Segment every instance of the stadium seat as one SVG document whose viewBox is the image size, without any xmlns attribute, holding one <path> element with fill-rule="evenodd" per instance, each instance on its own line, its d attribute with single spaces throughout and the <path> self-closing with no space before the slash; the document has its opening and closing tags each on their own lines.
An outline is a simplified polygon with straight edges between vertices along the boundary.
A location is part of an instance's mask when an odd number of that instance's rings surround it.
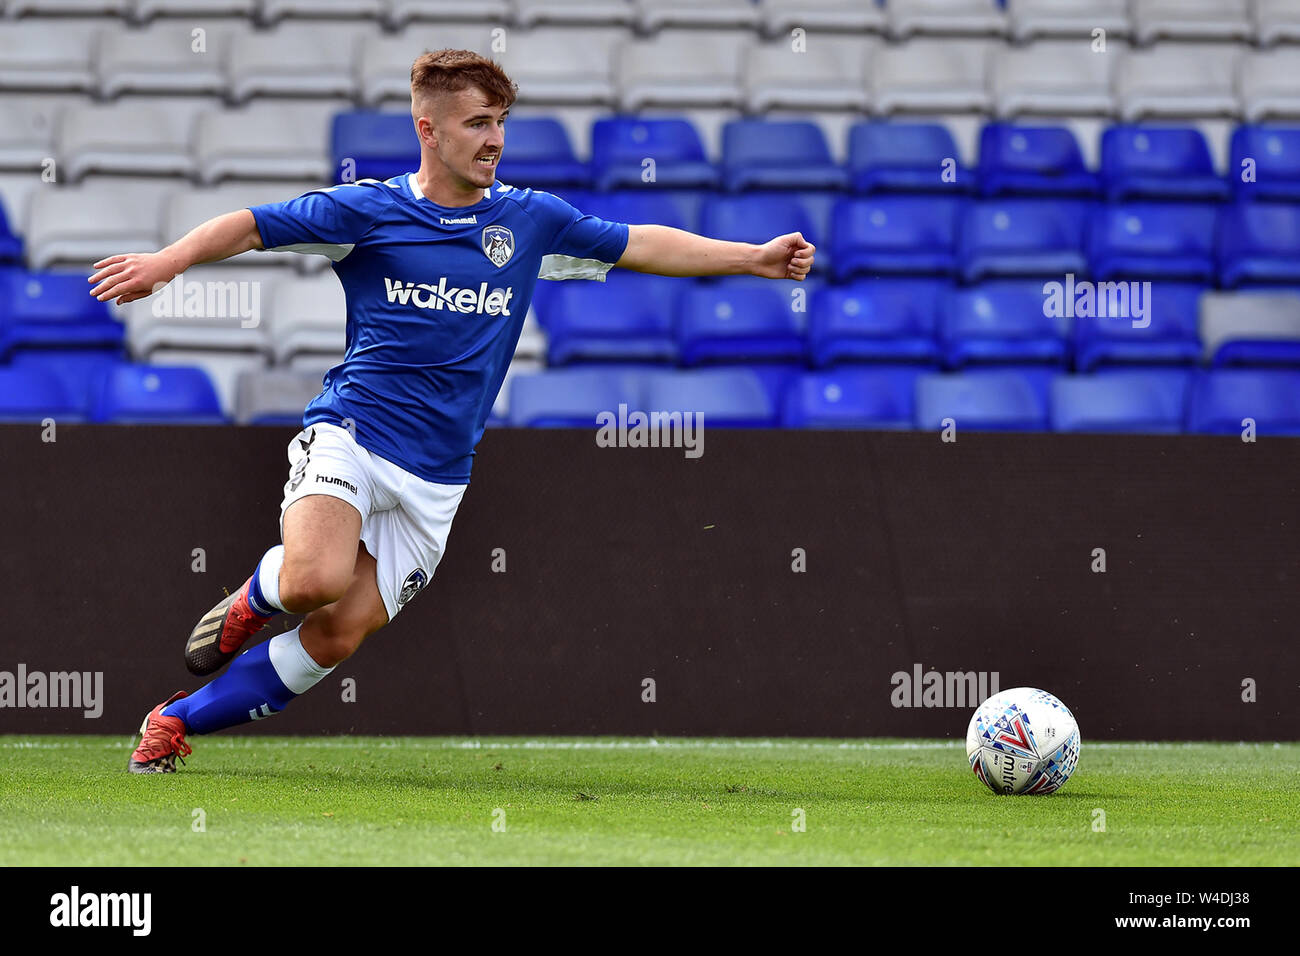
<svg viewBox="0 0 1300 956">
<path fill-rule="evenodd" d="M 23 261 L 23 244 L 21 238 L 14 234 L 10 226 L 5 210 L 3 201 L 0 199 L 0 273 L 11 264 L 17 265 Z"/>
<path fill-rule="evenodd" d="M 917 428 L 932 431 L 944 428 L 944 419 L 951 419 L 959 430 L 984 431 L 1039 431 L 1048 428 L 1047 380 L 1037 380 L 1020 370 L 984 369 L 983 370 L 941 374 L 929 373 L 921 375 L 917 381 L 915 424 Z"/>
<path fill-rule="evenodd" d="M 291 29 L 256 32 L 241 29 L 231 32 L 228 66 L 229 85 L 228 98 L 237 105 L 255 97 L 271 96 L 355 98 L 358 91 L 353 62 L 354 35 L 316 25 L 295 26 Z"/>
<path fill-rule="evenodd" d="M 605 193 L 594 193 L 578 201 L 568 200 L 585 213 L 607 221 L 634 224 L 660 224 L 695 232 L 698 215 L 698 201 L 692 202 L 690 196 L 683 196 L 679 191 L 659 190 L 623 190 Z"/>
<path fill-rule="evenodd" d="M 314 19 L 345 19 L 355 21 L 360 25 L 360 21 L 371 20 L 377 21 L 384 15 L 389 6 L 386 0 L 261 0 L 257 18 L 260 25 L 274 27 L 287 18 L 308 17 Z"/>
<path fill-rule="evenodd" d="M 472 4 L 467 4 L 462 0 L 389 0 L 385 23 L 392 30 L 402 30 L 412 23 L 434 23 L 440 31 L 444 23 L 459 21 L 487 21 L 495 23 L 504 23 L 510 19 L 511 9 L 509 0 L 477 0 Z"/>
<path fill-rule="evenodd" d="M 88 420 L 97 384 L 107 369 L 127 360 L 124 350 L 119 346 L 111 349 L 78 349 L 74 348 L 19 350 L 11 356 L 10 368 L 34 371 L 39 374 L 53 376 L 61 383 L 69 406 L 79 422 Z"/>
<path fill-rule="evenodd" d="M 702 416 L 705 427 L 724 428 L 769 427 L 778 423 L 777 408 L 757 375 L 749 369 L 709 369 L 655 373 L 646 378 L 643 409 L 648 412 L 692 412 Z"/>
<path fill-rule="evenodd" d="M 808 121 L 735 120 L 725 124 L 722 131 L 722 173 L 725 188 L 736 192 L 754 189 L 845 189 L 848 183 L 846 171 L 833 161 L 824 135 L 816 124 Z"/>
<path fill-rule="evenodd" d="M 866 112 L 870 103 L 866 83 L 866 62 L 879 45 L 874 38 L 828 36 L 811 30 L 806 37 L 806 48 L 796 53 L 792 49 L 789 33 L 773 42 L 757 44 L 746 50 L 743 67 L 743 84 L 745 104 L 748 111 L 756 114 L 771 109 L 812 110 L 844 109 Z"/>
<path fill-rule="evenodd" d="M 950 131 L 943 124 L 871 121 L 854 124 L 849 132 L 848 169 L 854 191 L 864 193 L 895 191 L 956 192 L 973 192 L 978 180 L 978 171 L 960 164 L 958 151 Z M 951 177 L 944 178 L 945 165 L 951 170 Z"/>
<path fill-rule="evenodd" d="M 807 373 L 798 377 L 787 391 L 782 407 L 781 425 L 790 428 L 909 430 L 914 426 L 916 380 L 924 371 L 916 367 L 844 367 L 833 370 Z"/>
<path fill-rule="evenodd" d="M 34 190 L 29 201 L 26 240 L 29 267 L 39 270 L 58 264 L 81 268 L 104 257 L 133 249 L 160 249 L 159 225 L 164 188 L 155 183 L 133 183 L 128 184 L 67 186 Z"/>
<path fill-rule="evenodd" d="M 1291 204 L 1254 202 L 1228 204 L 1222 211 L 1218 235 L 1219 245 L 1220 283 L 1225 289 L 1249 283 L 1300 284 L 1300 206 Z"/>
<path fill-rule="evenodd" d="M 758 26 L 759 15 L 752 0 L 632 0 L 637 10 L 637 26 L 643 32 L 653 32 L 667 27 L 700 29 L 712 28 L 733 30 L 752 29 Z"/>
<path fill-rule="evenodd" d="M 861 274 L 916 274 L 953 275 L 957 266 L 957 227 L 964 204 L 960 198 L 944 196 L 918 196 L 876 195 L 866 197 L 841 200 L 834 205 L 829 248 L 834 278 L 839 282 Z"/>
<path fill-rule="evenodd" d="M 517 26 L 528 29 L 544 24 L 601 25 L 630 27 L 636 22 L 636 8 L 626 0 L 514 0 L 514 18 Z"/>
<path fill-rule="evenodd" d="M 965 206 L 959 231 L 959 258 L 961 273 L 966 281 L 973 282 L 985 277 L 1039 275 L 1060 277 L 1070 273 L 1081 275 L 1087 272 L 1087 262 L 1083 253 L 1083 227 L 1087 203 L 1058 200 L 1001 199 L 975 202 Z"/>
<path fill-rule="evenodd" d="M 122 424 L 220 424 L 225 422 L 216 393 L 207 375 L 200 368 L 181 366 L 154 366 L 122 363 L 107 369 L 98 384 L 91 411 L 92 421 Z"/>
<path fill-rule="evenodd" d="M 808 335 L 809 355 L 814 366 L 825 367 L 844 362 L 886 362 L 936 364 L 939 358 L 936 331 L 939 304 L 948 284 L 940 280 L 868 278 L 841 285 L 828 285 L 810 296 Z"/>
<path fill-rule="evenodd" d="M 193 176 L 195 165 L 189 149 L 190 133 L 188 126 L 170 122 L 167 115 L 155 108 L 126 105 L 67 107 L 60 112 L 55 135 L 56 156 L 61 160 L 62 179 L 77 183 L 89 173 L 101 173 L 149 176 Z"/>
<path fill-rule="evenodd" d="M 650 106 L 689 107 L 739 107 L 741 103 L 740 81 L 743 49 L 752 40 L 740 31 L 690 30 L 664 30 L 651 39 L 632 39 L 616 48 L 613 59 L 620 111 L 633 114 Z"/>
<path fill-rule="evenodd" d="M 330 356 L 343 352 L 346 346 L 347 305 L 343 288 L 333 274 L 322 274 L 317 277 L 283 279 L 276 281 L 267 295 L 271 344 L 276 364 L 284 365 L 301 355 Z"/>
<path fill-rule="evenodd" d="M 938 339 L 945 366 L 955 369 L 974 364 L 1015 364 L 1036 363 L 1063 366 L 1069 357 L 1068 342 L 1071 321 L 1063 316 L 1047 316 L 1042 282 L 1038 280 L 1001 280 L 950 290 L 939 310 Z"/>
<path fill-rule="evenodd" d="M 1139 309 L 1128 296 L 1128 283 L 1114 283 L 1111 287 L 1120 298 L 1112 301 L 1111 292 L 1097 287 L 1098 294 L 1087 315 L 1076 315 L 1074 319 L 1074 342 L 1075 368 L 1084 372 L 1108 365 L 1191 365 L 1199 361 L 1202 349 L 1198 331 L 1198 302 L 1206 287 L 1195 284 L 1158 282 L 1151 284 L 1149 297 L 1144 286 L 1137 287 L 1145 297 Z M 1104 311 L 1099 300 L 1104 292 L 1106 305 Z"/>
<path fill-rule="evenodd" d="M 1242 106 L 1242 115 L 1247 122 L 1256 123 L 1271 120 L 1295 120 L 1300 117 L 1300 51 L 1288 48 L 1253 53 L 1242 57 L 1238 85 Z"/>
<path fill-rule="evenodd" d="M 47 16 L 100 16 L 124 18 L 129 10 L 130 0 L 8 0 L 6 13 L 11 17 L 16 18 L 30 14 L 37 14 Z"/>
<path fill-rule="evenodd" d="M 20 96 L 8 96 L 0 99 L 0 170 L 27 170 L 40 168 L 45 159 L 54 155 L 54 142 L 57 108 L 50 103 Z"/>
<path fill-rule="evenodd" d="M 1091 214 L 1088 237 L 1088 252 L 1093 277 L 1101 281 L 1117 277 L 1212 282 L 1216 275 L 1215 244 L 1218 209 L 1215 205 L 1182 204 L 1126 203 L 1098 206 Z"/>
<path fill-rule="evenodd" d="M 548 364 L 555 366 L 576 362 L 611 361 L 675 362 L 678 354 L 674 331 L 674 316 L 678 314 L 677 303 L 687 283 L 683 280 L 630 272 L 614 269 L 603 283 L 572 281 L 538 283 L 552 287 L 543 298 L 534 300 L 539 322 L 548 335 Z"/>
<path fill-rule="evenodd" d="M 982 128 L 979 142 L 980 188 L 984 196 L 1009 195 L 1093 195 L 1097 190 L 1097 176 L 1086 169 L 1078 144 L 1072 132 L 1064 126 L 1043 127 L 988 123 Z"/>
<path fill-rule="evenodd" d="M 1216 173 L 1205 136 L 1195 127 L 1120 125 L 1107 128 L 1102 134 L 1100 171 L 1106 197 L 1113 202 L 1131 199 L 1224 200 L 1231 194 L 1228 182 Z"/>
<path fill-rule="evenodd" d="M 228 179 L 287 179 L 295 181 L 310 180 L 325 185 L 342 181 L 342 171 L 333 169 L 328 149 L 329 127 L 334 112 L 298 102 L 291 111 L 280 105 L 263 102 L 239 109 L 209 111 L 201 114 L 195 126 L 194 151 L 200 182 L 212 184 Z"/>
<path fill-rule="evenodd" d="M 860 0 L 759 0 L 763 33 L 769 37 L 789 36 L 794 28 L 803 28 L 810 34 L 821 32 L 856 34 L 886 32 L 887 22 L 884 7 L 873 3 L 864 3 Z"/>
<path fill-rule="evenodd" d="M 1240 54 L 1236 45 L 1166 44 L 1147 50 L 1125 52 L 1117 65 L 1114 84 L 1119 114 L 1124 122 L 1132 123 L 1147 118 L 1182 117 L 1237 117 L 1240 107 L 1235 85 L 1236 62 Z"/>
<path fill-rule="evenodd" d="M 1233 131 L 1230 143 L 1229 178 L 1238 200 L 1300 201 L 1300 127 L 1288 127 L 1276 125 L 1240 125 Z"/>
<path fill-rule="evenodd" d="M 547 190 L 558 187 L 584 187 L 589 183 L 590 173 L 587 164 L 577 160 L 565 129 L 558 120 L 550 117 L 510 117 L 506 125 L 506 147 L 497 171 L 497 178 L 506 183 L 516 183 L 537 189 Z"/>
<path fill-rule="evenodd" d="M 1300 436 L 1300 371 L 1267 369 L 1263 370 L 1217 369 L 1198 371 L 1192 383 L 1186 427 L 1189 432 L 1240 435 L 1244 430 L 1243 419 L 1253 419 L 1257 436 Z"/>
<path fill-rule="evenodd" d="M 396 36 L 365 35 L 361 38 L 357 64 L 360 103 L 369 109 L 389 105 L 407 113 L 409 119 L 411 65 L 417 57 L 429 48 L 429 39 L 419 30 L 411 30 Z M 498 56 L 492 52 L 492 23 L 485 21 L 477 24 L 441 23 L 437 26 L 438 44 L 448 48 L 473 50 L 483 55 Z"/>
<path fill-rule="evenodd" d="M 200 15 L 218 17 L 239 17 L 251 20 L 256 12 L 256 6 L 259 0 L 130 0 L 130 18 L 133 23 L 147 23 L 157 17 L 172 16 L 187 16 Z"/>
<path fill-rule="evenodd" d="M 1200 336 L 1204 344 L 1204 358 L 1212 367 L 1233 366 L 1300 366 L 1300 292 L 1211 292 L 1201 298 Z"/>
<path fill-rule="evenodd" d="M 175 242 L 201 223 L 228 212 L 254 205 L 292 199 L 314 188 L 316 184 L 287 182 L 280 184 L 231 183 L 207 189 L 178 188 L 167 197 L 163 211 L 163 243 Z M 286 270 L 292 268 L 301 271 L 317 271 L 330 263 L 326 256 L 295 252 L 257 249 L 248 251 L 220 261 L 213 265 L 245 267 L 273 266 Z"/>
<path fill-rule="evenodd" d="M 106 304 L 89 296 L 86 276 L 81 273 L 31 273 L 13 271 L 0 274 L 0 360 L 19 349 L 61 349 L 68 348 L 121 351 L 125 336 L 123 325 L 110 317 Z"/>
<path fill-rule="evenodd" d="M 300 427 L 307 404 L 320 393 L 322 386 L 321 376 L 312 373 L 281 369 L 244 372 L 238 377 L 233 419 L 240 424 L 263 425 L 277 425 L 287 427 Z"/>
<path fill-rule="evenodd" d="M 612 77 L 611 64 L 613 50 L 625 35 L 621 30 L 599 29 L 544 28 L 526 32 L 516 31 L 497 58 L 518 86 L 529 104 L 539 103 L 613 106 L 616 101 L 616 92 Z M 520 119 L 513 119 L 507 127 L 507 137 L 511 135 L 513 125 L 519 123 Z"/>
<path fill-rule="evenodd" d="M 1229 40 L 1243 42 L 1253 39 L 1253 29 L 1247 0 L 1132 0 L 1132 12 L 1135 37 L 1139 43 L 1146 45 L 1161 39 L 1194 40 Z"/>
<path fill-rule="evenodd" d="M 878 115 L 912 112 L 986 113 L 991 110 L 992 100 L 985 87 L 985 60 L 990 45 L 982 41 L 919 40 L 882 47 L 869 64 L 870 89 L 873 110 Z"/>
<path fill-rule="evenodd" d="M 819 245 L 818 233 L 808 211 L 797 195 L 778 193 L 760 193 L 746 196 L 722 196 L 706 197 L 701 206 L 700 221 L 702 235 L 729 241 L 761 243 L 775 236 L 798 231 L 814 245 Z M 821 271 L 827 268 L 823 256 L 817 255 L 814 262 L 814 271 Z"/>
<path fill-rule="evenodd" d="M 1101 29 L 1111 38 L 1125 38 L 1132 32 L 1128 14 L 1128 0 L 1006 0 L 1010 35 L 1019 43 L 1043 37 L 1091 38 L 1093 29 Z"/>
<path fill-rule="evenodd" d="M 676 334 L 682 364 L 688 366 L 718 362 L 803 361 L 806 352 L 802 314 L 794 310 L 789 295 L 769 281 L 750 277 L 734 277 L 711 282 L 697 282 L 683 292 L 678 306 Z"/>
<path fill-rule="evenodd" d="M 333 170 L 351 169 L 353 180 L 368 179 L 386 180 L 396 175 L 418 169 L 420 162 L 420 151 L 410 114 L 386 113 L 370 111 L 356 111 L 336 114 L 331 125 L 330 150 Z"/>
<path fill-rule="evenodd" d="M 707 160 L 697 131 L 689 120 L 619 116 L 595 120 L 591 126 L 591 151 L 592 183 L 595 189 L 608 190 L 623 187 L 697 188 L 712 189 L 719 185 L 718 169 Z"/>
<path fill-rule="evenodd" d="M 617 412 L 620 403 L 635 409 L 640 403 L 635 374 L 602 368 L 587 369 L 566 369 L 514 376 L 510 384 L 509 415 L 510 424 L 517 427 L 596 427 L 596 415 L 603 411 Z"/>
<path fill-rule="evenodd" d="M 1006 19 L 1000 3 L 995 0 L 890 0 L 886 5 L 889 32 L 897 39 L 905 39 L 914 34 L 930 34 L 984 36 L 1002 36 L 1006 29 Z"/>
<path fill-rule="evenodd" d="M 45 368 L 9 367 L 0 366 L 0 423 L 39 422 L 51 417 L 57 422 L 75 422 L 83 419 L 83 414 L 56 375 Z"/>
<path fill-rule="evenodd" d="M 91 45 L 98 26 L 92 21 L 72 20 L 60 23 L 58 30 L 51 30 L 48 24 L 37 21 L 0 23 L 0 88 L 10 93 L 29 91 L 92 93 L 96 85 L 91 65 Z M 19 14 L 11 0 L 6 11 L 11 19 Z"/>
<path fill-rule="evenodd" d="M 1165 434 L 1182 432 L 1192 371 L 1183 369 L 1126 369 L 1108 371 L 1091 375 L 1059 375 L 1051 384 L 1051 429 L 1058 432 L 1129 433 Z"/>
<path fill-rule="evenodd" d="M 1294 0 L 1254 0 L 1254 12 L 1256 24 L 1256 35 L 1260 45 L 1267 46 L 1280 42 L 1294 42 L 1300 39 L 1300 5 Z"/>
<path fill-rule="evenodd" d="M 99 33 L 94 44 L 94 59 L 98 92 L 101 99 L 112 99 L 122 94 L 156 94 L 223 95 L 226 89 L 226 77 L 220 52 L 222 36 L 210 36 L 209 41 L 218 48 L 205 56 L 196 56 L 193 47 L 192 26 L 165 24 L 138 30 L 105 29 Z"/>
<path fill-rule="evenodd" d="M 989 84 L 995 115 L 1007 118 L 1028 114 L 1057 115 L 1109 116 L 1115 110 L 1111 85 L 1114 57 L 1095 54 L 1089 44 L 1072 41 L 1041 41 L 1022 49 L 1008 48 L 996 51 L 989 63 Z M 1086 37 L 1092 28 L 1081 32 Z"/>
</svg>

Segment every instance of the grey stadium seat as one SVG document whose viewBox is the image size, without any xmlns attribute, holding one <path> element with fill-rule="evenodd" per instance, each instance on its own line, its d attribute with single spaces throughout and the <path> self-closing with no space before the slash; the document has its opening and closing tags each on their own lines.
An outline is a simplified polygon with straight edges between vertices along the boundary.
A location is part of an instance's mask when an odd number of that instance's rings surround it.
<svg viewBox="0 0 1300 956">
<path fill-rule="evenodd" d="M 393 29 L 400 29 L 413 22 L 490 21 L 500 23 L 508 21 L 511 15 L 511 8 L 508 0 L 474 0 L 468 3 L 463 0 L 388 0 L 385 22 Z"/>
<path fill-rule="evenodd" d="M 39 170 L 46 158 L 54 156 L 54 141 L 58 108 L 46 102 L 35 102 L 19 97 L 6 97 L 0 100 L 0 169 Z"/>
<path fill-rule="evenodd" d="M 1245 120 L 1252 123 L 1270 119 L 1300 119 L 1300 51 L 1293 48 L 1277 48 L 1243 55 L 1240 65 L 1238 86 Z"/>
<path fill-rule="evenodd" d="M 194 151 L 200 181 L 211 184 L 227 179 L 272 179 L 309 180 L 324 184 L 335 182 L 327 147 L 331 108 L 314 105 L 309 109 L 298 103 L 291 110 L 279 104 L 257 104 L 238 110 L 213 110 L 202 115 L 195 126 Z"/>
<path fill-rule="evenodd" d="M 379 20 L 386 12 L 387 7 L 383 0 L 262 0 L 257 17 L 259 24 L 274 25 L 288 17 L 307 17 L 315 19 Z"/>
<path fill-rule="evenodd" d="M 128 13 L 131 5 L 131 0 L 7 0 L 4 11 L 8 17 L 16 19 L 30 14 L 65 17 L 80 16 L 84 17 L 103 16 L 125 17 Z"/>
<path fill-rule="evenodd" d="M 262 33 L 242 31 L 232 33 L 228 59 L 229 96 L 232 102 L 239 103 L 258 95 L 312 97 L 339 96 L 351 98 L 355 95 L 354 47 L 359 39 L 360 31 L 346 32 L 325 29 L 321 24 Z"/>
<path fill-rule="evenodd" d="M 637 11 L 637 24 L 642 31 L 654 31 L 665 28 L 677 28 L 755 29 L 759 22 L 759 13 L 751 0 L 634 0 Z"/>
<path fill-rule="evenodd" d="M 629 0 L 514 0 L 514 21 L 518 27 L 531 28 L 541 24 L 556 25 L 603 25 L 631 27 L 636 21 L 636 9 Z"/>
<path fill-rule="evenodd" d="M 323 274 L 311 278 L 297 277 L 280 280 L 275 285 L 269 309 L 272 351 L 277 365 L 286 365 L 296 358 L 310 357 L 318 361 L 323 356 L 332 356 L 343 352 L 346 340 L 346 299 L 341 284 L 333 274 Z"/>
<path fill-rule="evenodd" d="M 769 36 L 789 35 L 794 28 L 802 28 L 809 33 L 824 31 L 867 32 L 883 33 L 886 29 L 887 19 L 883 8 L 860 0 L 760 0 L 759 6 L 761 14 L 763 32 Z"/>
<path fill-rule="evenodd" d="M 149 107 L 118 104 L 109 106 L 68 107 L 63 110 L 56 125 L 56 154 L 62 167 L 62 177 L 75 183 L 91 172 L 156 176 L 191 176 L 195 167 L 189 148 L 190 132 L 188 123 L 178 124 L 162 111 Z"/>
<path fill-rule="evenodd" d="M 809 33 L 806 38 L 806 52 L 795 52 L 788 38 L 753 45 L 746 50 L 742 69 L 745 105 L 753 113 L 775 108 L 804 109 L 849 109 L 865 111 L 870 103 L 865 79 L 867 60 L 881 43 L 874 37 L 835 37 Z"/>
<path fill-rule="evenodd" d="M 1294 292 L 1211 292 L 1200 296 L 1199 332 L 1203 345 L 1203 359 L 1208 365 L 1226 342 L 1245 340 L 1300 341 L 1300 295 Z"/>
<path fill-rule="evenodd" d="M 1235 87 L 1236 60 L 1239 55 L 1236 45 L 1170 44 L 1147 50 L 1126 52 L 1115 68 L 1114 88 L 1121 118 L 1127 123 L 1149 117 L 1177 116 L 1182 117 L 1236 116 L 1240 109 Z"/>
<path fill-rule="evenodd" d="M 507 38 L 506 47 L 499 58 L 502 65 L 519 86 L 521 102 L 613 105 L 616 99 L 611 70 L 612 51 L 624 35 L 623 30 L 604 28 L 543 28 L 529 32 L 513 31 Z"/>
<path fill-rule="evenodd" d="M 104 257 L 129 251 L 154 250 L 160 247 L 160 218 L 165 187 L 154 184 L 116 183 L 36 189 L 32 193 L 26 218 L 26 240 L 28 265 L 35 270 L 61 264 L 83 268 Z"/>
<path fill-rule="evenodd" d="M 919 34 L 977 36 L 1004 36 L 1006 31 L 1006 16 L 994 0 L 892 0 L 886 5 L 889 31 L 895 38 L 904 39 Z"/>
<path fill-rule="evenodd" d="M 413 29 L 401 36 L 367 36 L 363 38 L 358 51 L 358 74 L 361 102 L 367 106 L 376 107 L 389 101 L 410 104 L 410 69 L 416 57 L 426 51 L 444 48 L 469 49 L 484 55 L 492 56 L 492 27 L 486 25 L 442 24 L 419 29 Z"/>
<path fill-rule="evenodd" d="M 1248 41 L 1253 37 L 1254 29 L 1247 0 L 1132 0 L 1132 14 L 1135 38 L 1139 43 L 1148 44 L 1166 38 L 1189 40 L 1225 40 Z"/>
<path fill-rule="evenodd" d="M 222 62 L 221 31 L 208 30 L 206 52 L 194 52 L 193 26 L 167 23 L 140 30 L 124 31 L 106 29 L 98 35 L 95 45 L 97 84 L 101 98 L 112 98 L 124 93 L 152 93 L 225 94 L 226 78 Z"/>
<path fill-rule="evenodd" d="M 21 23 L 0 23 L 0 89 L 10 92 L 40 90 L 90 92 L 94 89 L 95 81 L 90 65 L 91 44 L 98 27 L 84 22 L 59 23 L 56 31 L 47 23 L 29 21 Z"/>
<path fill-rule="evenodd" d="M 233 417 L 238 424 L 251 424 L 261 419 L 300 420 L 307 404 L 319 394 L 322 388 L 322 377 L 317 373 L 271 368 L 263 370 L 242 372 L 236 381 Z"/>
<path fill-rule="evenodd" d="M 1114 112 L 1114 99 L 1111 88 L 1112 70 L 1119 47 L 1117 42 L 1108 44 L 1108 54 L 1096 54 L 1086 42 L 1046 40 L 1034 43 L 1024 48 L 1005 48 L 992 53 L 989 64 L 989 86 L 995 113 L 998 117 L 1012 117 L 1023 114 L 1110 115 Z"/>
<path fill-rule="evenodd" d="M 881 114 L 900 112 L 987 112 L 992 104 L 985 86 L 986 57 L 990 46 L 980 41 L 917 40 L 911 42 L 883 47 L 873 59 L 869 67 L 871 100 L 874 112 Z"/>
<path fill-rule="evenodd" d="M 220 215 L 258 204 L 289 200 L 316 187 L 309 183 L 232 183 L 210 189 L 178 188 L 166 198 L 163 210 L 162 237 L 164 243 L 174 242 L 203 222 Z M 213 264 L 217 266 L 252 267 L 274 266 L 306 271 L 309 263 L 314 270 L 329 265 L 325 256 L 306 255 L 289 251 L 252 250 Z"/>
<path fill-rule="evenodd" d="M 258 0 L 131 0 L 129 17 L 133 22 L 142 23 L 148 22 L 158 17 L 238 17 L 251 19 L 255 11 Z"/>
<path fill-rule="evenodd" d="M 1255 0 L 1253 7 L 1257 40 L 1261 45 L 1268 45 L 1285 41 L 1294 42 L 1300 39 L 1300 0 Z"/>
<path fill-rule="evenodd" d="M 614 60 L 620 107 L 630 113 L 650 105 L 693 106 L 738 106 L 740 102 L 739 76 L 743 50 L 751 41 L 743 34 L 732 31 L 665 31 L 652 38 L 627 41 L 615 50 Z"/>
<path fill-rule="evenodd" d="M 1010 34 L 1016 40 L 1021 42 L 1041 37 L 1067 37 L 1092 39 L 1093 30 L 1100 28 L 1104 30 L 1108 39 L 1129 37 L 1132 33 L 1127 0 L 1008 0 L 1007 7 Z"/>
</svg>

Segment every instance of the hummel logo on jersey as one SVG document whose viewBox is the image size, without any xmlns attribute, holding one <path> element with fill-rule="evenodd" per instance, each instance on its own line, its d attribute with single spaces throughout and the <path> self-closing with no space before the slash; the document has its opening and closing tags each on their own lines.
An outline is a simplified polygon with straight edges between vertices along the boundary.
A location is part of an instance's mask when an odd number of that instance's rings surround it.
<svg viewBox="0 0 1300 956">
<path fill-rule="evenodd" d="M 510 316 L 509 304 L 513 294 L 513 288 L 488 290 L 488 284 L 482 281 L 477 290 L 467 288 L 449 287 L 445 277 L 440 277 L 436 286 L 425 283 L 416 284 L 384 277 L 388 303 L 410 304 L 422 309 L 447 310 L 452 312 Z"/>
<path fill-rule="evenodd" d="M 447 225 L 477 224 L 477 218 L 475 214 L 470 216 L 461 218 L 452 218 L 440 217 L 440 224 Z"/>
</svg>

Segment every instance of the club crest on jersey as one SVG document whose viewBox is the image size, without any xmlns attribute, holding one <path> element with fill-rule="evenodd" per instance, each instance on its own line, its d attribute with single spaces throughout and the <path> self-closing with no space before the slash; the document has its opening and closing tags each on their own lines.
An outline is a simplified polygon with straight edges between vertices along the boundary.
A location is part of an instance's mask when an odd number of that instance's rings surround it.
<svg viewBox="0 0 1300 956">
<path fill-rule="evenodd" d="M 511 230 L 503 226 L 497 225 L 491 225 L 484 228 L 482 232 L 482 245 L 485 255 L 495 266 L 500 267 L 506 264 L 512 256 L 515 248 L 515 242 Z"/>
<path fill-rule="evenodd" d="M 422 569 L 418 568 L 410 573 L 404 582 L 398 597 L 399 606 L 404 605 L 416 596 L 425 586 L 427 582 L 427 576 Z"/>
</svg>

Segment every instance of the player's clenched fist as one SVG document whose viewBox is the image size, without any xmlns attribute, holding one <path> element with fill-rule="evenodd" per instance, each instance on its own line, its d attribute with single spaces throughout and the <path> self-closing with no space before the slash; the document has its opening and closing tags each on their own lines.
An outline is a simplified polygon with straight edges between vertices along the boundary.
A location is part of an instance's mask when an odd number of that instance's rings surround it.
<svg viewBox="0 0 1300 956">
<path fill-rule="evenodd" d="M 754 274 L 765 278 L 802 280 L 808 275 L 814 260 L 815 246 L 803 238 L 801 233 L 796 232 L 774 238 L 761 246 L 755 263 Z"/>
<path fill-rule="evenodd" d="M 136 253 L 108 257 L 94 264 L 96 271 L 87 281 L 95 284 L 89 293 L 101 301 L 115 300 L 120 305 L 148 296 L 175 277 L 176 271 L 170 258 L 158 253 Z"/>
</svg>

